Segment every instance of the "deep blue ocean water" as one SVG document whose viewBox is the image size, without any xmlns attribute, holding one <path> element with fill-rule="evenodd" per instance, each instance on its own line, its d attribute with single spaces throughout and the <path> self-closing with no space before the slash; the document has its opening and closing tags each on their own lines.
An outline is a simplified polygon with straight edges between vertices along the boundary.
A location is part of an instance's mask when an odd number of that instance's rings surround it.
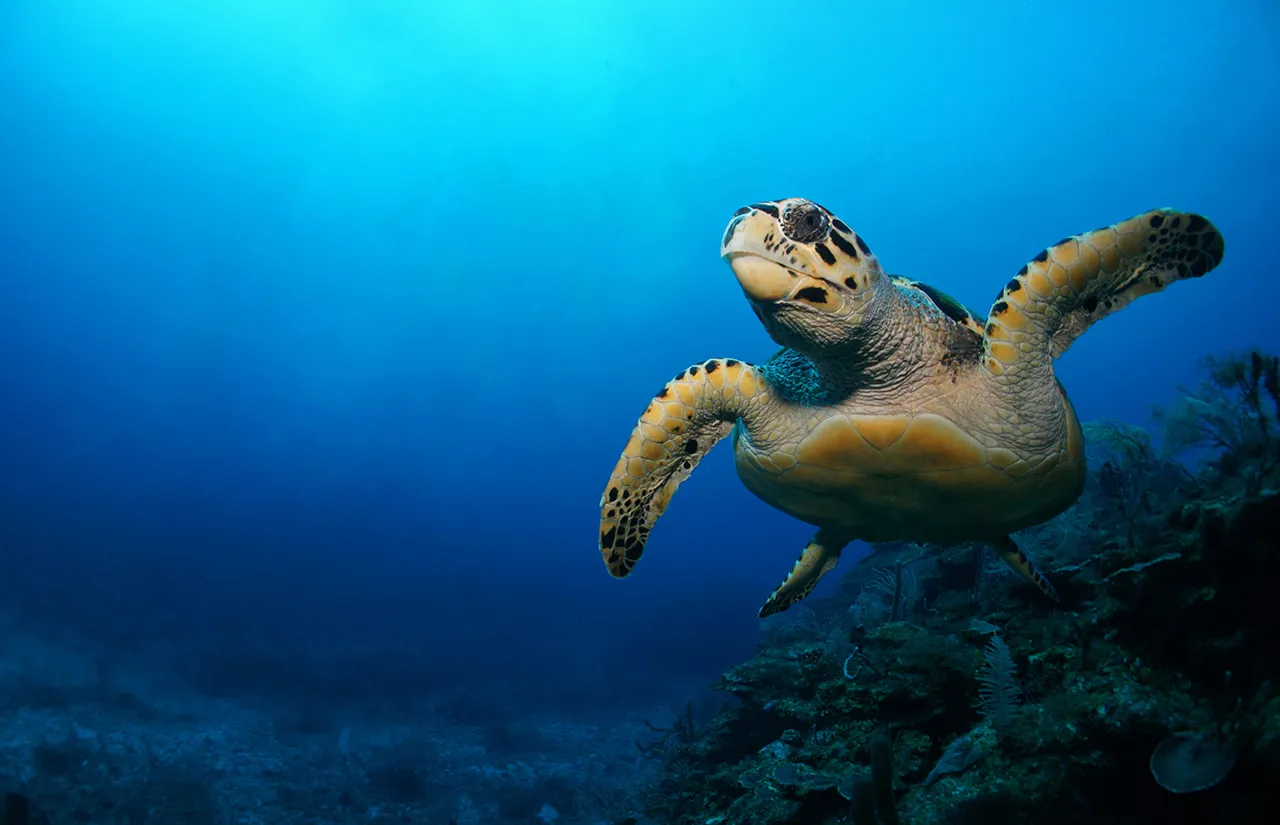
<svg viewBox="0 0 1280 825">
<path fill-rule="evenodd" d="M 1095 326 L 1056 366 L 1082 417 L 1140 422 L 1194 377 L 1201 356 L 1245 347 L 1280 348 L 1273 244 L 1280 207 L 1280 9 L 1274 2 L 1123 4 L 1096 2 L 707 3 L 523 0 L 444 3 L 332 0 L 7 0 L 0 10 L 0 604 L 18 623 L 164 662 L 211 695 L 402 704 L 437 695 L 497 696 L 529 712 L 608 712 L 682 700 L 754 648 L 757 611 L 811 532 L 755 499 L 735 479 L 727 446 L 714 452 L 674 499 L 635 575 L 619 583 L 606 574 L 597 549 L 598 498 L 619 451 L 652 393 L 682 367 L 719 355 L 761 361 L 774 350 L 717 251 L 732 211 L 753 201 L 802 195 L 825 204 L 867 238 L 888 270 L 926 281 L 984 312 L 1002 284 L 1036 252 L 1061 238 L 1162 205 L 1206 214 L 1226 236 L 1226 260 L 1211 275 L 1145 299 Z"/>
</svg>

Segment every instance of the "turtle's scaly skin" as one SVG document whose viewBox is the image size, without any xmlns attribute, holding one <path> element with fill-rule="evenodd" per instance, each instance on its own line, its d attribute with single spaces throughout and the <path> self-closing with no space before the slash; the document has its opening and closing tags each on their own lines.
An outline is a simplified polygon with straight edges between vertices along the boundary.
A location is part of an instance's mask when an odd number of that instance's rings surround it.
<svg viewBox="0 0 1280 825">
<path fill-rule="evenodd" d="M 722 241 L 722 256 L 729 262 L 758 317 L 784 349 L 759 367 L 724 358 L 689 367 L 664 387 L 641 418 L 602 496 L 601 550 L 612 575 L 627 576 L 676 488 L 717 440 L 733 431 L 737 473 L 760 499 L 820 529 L 760 614 L 776 613 L 808 594 L 850 540 L 956 542 L 982 539 L 1050 597 L 1057 594 L 1008 534 L 1050 519 L 1075 502 L 1085 482 L 1084 441 L 1072 406 L 1053 374 L 1052 361 L 1096 320 L 1176 280 L 1203 275 L 1221 261 L 1224 243 L 1212 225 L 1199 216 L 1159 209 L 1059 243 L 1037 256 L 1003 288 L 985 322 L 934 288 L 883 272 L 867 244 L 833 214 L 808 200 L 794 199 L 746 206 L 733 217 Z"/>
</svg>

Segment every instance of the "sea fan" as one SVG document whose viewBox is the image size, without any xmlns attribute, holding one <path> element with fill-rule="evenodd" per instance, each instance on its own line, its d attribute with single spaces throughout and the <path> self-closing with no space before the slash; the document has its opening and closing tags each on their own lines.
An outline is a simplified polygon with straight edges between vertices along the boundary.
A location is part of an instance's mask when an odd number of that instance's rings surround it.
<svg viewBox="0 0 1280 825">
<path fill-rule="evenodd" d="M 984 650 L 984 660 L 979 670 L 978 679 L 980 684 L 978 708 L 981 714 L 992 722 L 997 731 L 1003 730 L 1012 719 L 1021 701 L 1021 690 L 1017 681 L 1016 665 L 1008 647 L 998 635 L 993 635 Z"/>
</svg>

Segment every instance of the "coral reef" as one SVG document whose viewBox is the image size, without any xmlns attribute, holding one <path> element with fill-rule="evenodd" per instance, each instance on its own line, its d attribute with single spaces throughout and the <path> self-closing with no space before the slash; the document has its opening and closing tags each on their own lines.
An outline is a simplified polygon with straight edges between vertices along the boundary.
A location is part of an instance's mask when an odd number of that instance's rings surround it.
<svg viewBox="0 0 1280 825">
<path fill-rule="evenodd" d="M 1036 823 L 1261 822 L 1280 805 L 1280 789 L 1268 778 L 1280 775 L 1280 699 L 1272 694 L 1280 669 L 1273 647 L 1280 626 L 1271 591 L 1280 573 L 1280 494 L 1274 487 L 1280 460 L 1280 383 L 1275 356 L 1252 352 L 1207 360 L 1204 384 L 1155 416 L 1163 435 L 1108 420 L 1089 425 L 1090 475 L 1086 491 L 1072 511 L 1019 537 L 1047 568 L 1065 600 L 1053 606 L 1018 578 L 1005 576 L 981 548 L 883 547 L 850 573 L 835 595 L 769 621 L 755 656 L 727 671 L 715 687 L 739 700 L 693 736 L 666 751 L 665 776 L 646 800 L 651 818 L 675 825 L 767 825 L 771 823 Z M 1191 467 L 1172 460 L 1190 453 Z"/>
</svg>

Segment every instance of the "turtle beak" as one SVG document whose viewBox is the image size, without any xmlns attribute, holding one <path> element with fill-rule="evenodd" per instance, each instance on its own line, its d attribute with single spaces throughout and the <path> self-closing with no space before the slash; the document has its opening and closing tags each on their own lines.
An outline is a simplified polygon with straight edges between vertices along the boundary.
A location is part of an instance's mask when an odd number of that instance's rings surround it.
<svg viewBox="0 0 1280 825">
<path fill-rule="evenodd" d="M 729 255 L 733 249 L 733 244 L 737 231 L 747 217 L 750 210 L 745 212 L 740 210 L 730 221 L 723 236 L 721 249 L 722 257 L 727 260 Z"/>
<path fill-rule="evenodd" d="M 795 273 L 764 256 L 765 251 L 759 239 L 778 231 L 776 224 L 769 215 L 752 207 L 743 207 L 730 219 L 722 240 L 721 251 L 722 259 L 730 266 L 747 297 L 754 302 L 769 303 L 784 299 L 795 289 L 797 281 Z"/>
</svg>

